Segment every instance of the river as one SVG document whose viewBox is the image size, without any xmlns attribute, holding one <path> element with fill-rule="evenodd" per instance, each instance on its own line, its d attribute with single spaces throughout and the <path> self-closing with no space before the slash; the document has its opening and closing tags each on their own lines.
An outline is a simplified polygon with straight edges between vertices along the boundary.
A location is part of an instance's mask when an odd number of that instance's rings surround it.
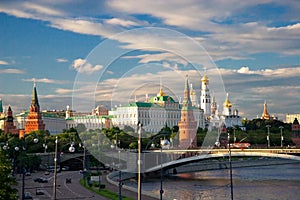
<svg viewBox="0 0 300 200">
<path fill-rule="evenodd" d="M 300 199 L 300 163 L 294 164 L 286 164 L 263 166 L 236 168 L 232 169 L 233 179 L 233 199 L 240 200 L 295 200 Z M 231 199 L 230 192 L 230 178 L 228 169 L 222 169 L 218 170 L 214 170 L 179 174 L 163 178 L 163 188 L 164 190 L 163 199 L 178 200 L 218 200 Z M 160 183 L 160 179 L 152 179 L 143 183 L 143 190 L 153 194 L 155 192 L 155 196 L 159 197 Z"/>
</svg>

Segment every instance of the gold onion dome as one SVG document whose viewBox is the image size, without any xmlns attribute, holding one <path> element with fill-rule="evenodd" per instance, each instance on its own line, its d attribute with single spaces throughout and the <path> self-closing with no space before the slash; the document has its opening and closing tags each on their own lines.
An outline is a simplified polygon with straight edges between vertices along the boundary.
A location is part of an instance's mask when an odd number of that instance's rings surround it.
<svg viewBox="0 0 300 200">
<path fill-rule="evenodd" d="M 159 96 L 166 96 L 166 95 L 163 91 L 161 87 L 160 90 L 158 94 L 156 95 Z"/>
<path fill-rule="evenodd" d="M 209 81 L 208 77 L 205 75 L 204 75 L 201 80 L 203 83 L 207 84 Z"/>
<path fill-rule="evenodd" d="M 228 108 L 231 107 L 232 107 L 232 103 L 230 102 L 228 97 L 228 93 L 227 92 L 227 97 L 224 103 L 224 106 Z"/>
<path fill-rule="evenodd" d="M 161 87 L 158 94 L 157 92 L 157 96 L 164 97 L 162 96 L 166 96 L 166 93 L 163 92 Z"/>
</svg>

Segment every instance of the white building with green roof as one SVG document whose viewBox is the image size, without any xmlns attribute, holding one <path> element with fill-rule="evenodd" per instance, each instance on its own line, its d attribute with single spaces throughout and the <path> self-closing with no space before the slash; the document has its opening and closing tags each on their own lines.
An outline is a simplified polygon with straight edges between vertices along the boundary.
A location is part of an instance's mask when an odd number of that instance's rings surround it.
<svg viewBox="0 0 300 200">
<path fill-rule="evenodd" d="M 155 133 L 159 132 L 162 128 L 166 125 L 171 128 L 178 125 L 181 115 L 181 107 L 180 103 L 175 101 L 172 97 L 167 95 L 160 89 L 159 93 L 155 96 L 150 98 L 147 102 L 132 102 L 126 105 L 117 107 L 110 111 L 109 110 L 109 114 L 113 116 L 112 121 L 113 125 L 121 128 L 125 126 L 136 128 L 138 122 L 143 123 L 143 128 L 146 132 Z M 193 107 L 194 115 L 198 126 L 204 128 L 203 110 L 197 107 Z"/>
</svg>

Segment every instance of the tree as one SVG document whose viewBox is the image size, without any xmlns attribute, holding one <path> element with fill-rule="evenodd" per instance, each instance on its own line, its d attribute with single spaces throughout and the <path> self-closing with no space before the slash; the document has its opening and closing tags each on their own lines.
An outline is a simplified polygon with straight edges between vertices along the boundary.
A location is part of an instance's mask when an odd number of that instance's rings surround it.
<svg viewBox="0 0 300 200">
<path fill-rule="evenodd" d="M 1 184 L 0 191 L 0 199 L 11 200 L 17 200 L 17 190 L 11 186 L 17 185 L 15 180 L 11 175 L 11 171 L 12 169 L 11 164 L 8 158 L 6 158 L 6 157 L 2 151 L 1 149 L 0 151 L 0 186 Z"/>
</svg>

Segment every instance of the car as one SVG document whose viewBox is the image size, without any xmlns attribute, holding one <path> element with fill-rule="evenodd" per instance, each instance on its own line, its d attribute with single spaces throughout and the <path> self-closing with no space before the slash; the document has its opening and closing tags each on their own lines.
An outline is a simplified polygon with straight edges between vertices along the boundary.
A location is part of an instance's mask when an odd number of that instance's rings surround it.
<svg viewBox="0 0 300 200">
<path fill-rule="evenodd" d="M 26 172 L 25 175 L 26 176 L 31 176 L 31 173 L 30 172 Z"/>
<path fill-rule="evenodd" d="M 36 191 L 36 195 L 44 195 L 45 193 L 43 189 L 37 188 Z"/>
<path fill-rule="evenodd" d="M 24 199 L 33 199 L 33 198 L 30 192 L 26 192 L 24 195 Z"/>
<path fill-rule="evenodd" d="M 48 179 L 41 177 L 37 178 L 36 179 L 35 177 L 34 182 L 44 183 L 48 183 Z"/>
<path fill-rule="evenodd" d="M 45 175 L 49 175 L 50 173 L 51 172 L 47 171 L 43 174 Z"/>
</svg>

